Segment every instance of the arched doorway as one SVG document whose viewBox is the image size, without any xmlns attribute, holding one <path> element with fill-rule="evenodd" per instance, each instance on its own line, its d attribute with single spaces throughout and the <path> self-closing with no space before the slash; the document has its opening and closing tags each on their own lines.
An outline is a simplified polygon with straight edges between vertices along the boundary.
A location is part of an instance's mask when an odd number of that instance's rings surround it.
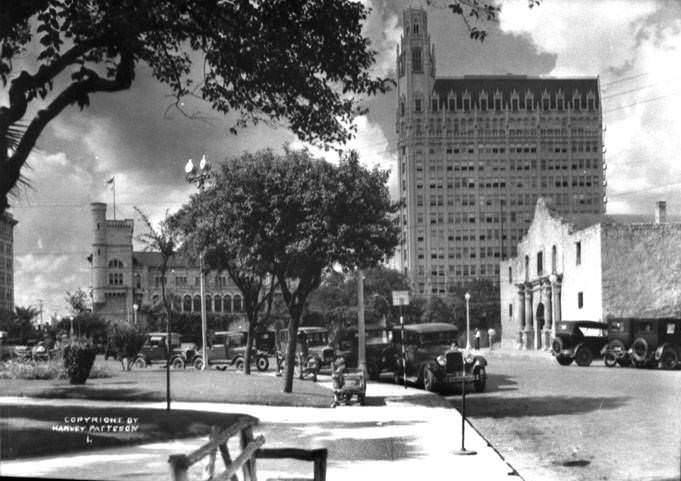
<svg viewBox="0 0 681 481">
<path fill-rule="evenodd" d="M 534 334 L 536 341 L 537 350 L 542 348 L 542 341 L 540 333 L 542 332 L 545 324 L 545 311 L 544 304 L 540 302 L 537 307 L 536 312 L 535 318 L 536 324 L 536 330 Z"/>
</svg>

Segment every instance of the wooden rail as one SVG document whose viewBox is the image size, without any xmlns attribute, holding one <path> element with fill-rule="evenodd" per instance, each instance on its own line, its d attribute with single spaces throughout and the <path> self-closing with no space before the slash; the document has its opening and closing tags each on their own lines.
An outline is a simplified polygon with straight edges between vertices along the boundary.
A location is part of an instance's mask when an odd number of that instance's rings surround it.
<svg viewBox="0 0 681 481">
<path fill-rule="evenodd" d="M 243 415 L 237 418 L 235 422 L 226 428 L 221 430 L 216 427 L 212 427 L 207 443 L 187 455 L 170 455 L 169 460 L 172 481 L 189 481 L 187 470 L 192 466 L 208 456 L 204 480 L 217 481 L 238 481 L 237 473 L 242 470 L 243 481 L 257 481 L 256 464 L 256 458 L 279 459 L 288 458 L 305 461 L 312 461 L 314 465 L 314 476 L 313 481 L 325 481 L 328 452 L 327 448 L 311 450 L 306 450 L 294 448 L 274 448 L 262 449 L 265 442 L 263 435 L 253 438 L 253 428 L 259 421 L 255 418 Z M 241 453 L 233 460 L 229 451 L 228 444 L 229 439 L 239 433 L 240 438 Z M 215 464 L 218 450 L 224 463 L 225 471 L 215 474 Z M 276 478 L 282 480 L 287 478 Z"/>
</svg>

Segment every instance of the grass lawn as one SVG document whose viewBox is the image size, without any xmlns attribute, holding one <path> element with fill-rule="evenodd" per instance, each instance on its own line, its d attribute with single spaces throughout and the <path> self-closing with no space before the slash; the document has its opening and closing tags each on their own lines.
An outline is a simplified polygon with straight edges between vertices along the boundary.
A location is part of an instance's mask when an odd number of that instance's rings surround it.
<svg viewBox="0 0 681 481">
<path fill-rule="evenodd" d="M 101 448 L 118 447 L 207 435 L 213 425 L 225 427 L 233 423 L 242 414 L 228 414 L 183 410 L 173 410 L 169 412 L 160 409 L 81 407 L 75 406 L 1 405 L 0 410 L 0 459 L 7 459 L 60 454 Z M 66 432 L 55 430 L 64 426 L 83 426 L 84 432 Z M 113 432 L 111 426 L 128 427 L 129 431 Z M 95 417 L 100 419 L 78 420 L 77 417 Z"/>
<path fill-rule="evenodd" d="M 333 399 L 332 391 L 308 380 L 294 380 L 293 392 L 288 394 L 282 392 L 283 378 L 269 375 L 255 374 L 247 376 L 240 372 L 209 370 L 203 372 L 192 369 L 171 371 L 171 401 L 236 403 L 288 406 L 329 407 Z M 42 398 L 57 398 L 132 401 L 164 401 L 166 394 L 166 379 L 165 370 L 155 367 L 125 372 L 116 369 L 116 364 L 112 362 L 110 370 L 113 376 L 109 378 L 88 379 L 85 385 L 77 386 L 68 384 L 68 380 L 0 380 L 0 394 L 7 396 L 22 396 Z"/>
</svg>

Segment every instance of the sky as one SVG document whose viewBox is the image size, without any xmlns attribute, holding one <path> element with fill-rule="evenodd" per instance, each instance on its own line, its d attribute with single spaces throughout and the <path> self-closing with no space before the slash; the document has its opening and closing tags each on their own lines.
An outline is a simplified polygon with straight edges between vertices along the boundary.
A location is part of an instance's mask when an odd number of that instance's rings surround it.
<svg viewBox="0 0 681 481">
<path fill-rule="evenodd" d="M 670 216 L 681 213 L 681 164 L 677 160 L 681 147 L 681 17 L 681 2 L 670 0 L 543 0 L 541 6 L 529 10 L 526 0 L 504 1 L 498 23 L 484 25 L 490 33 L 483 44 L 469 39 L 465 24 L 442 6 L 447 2 L 364 0 L 372 12 L 363 28 L 377 54 L 373 72 L 381 76 L 395 77 L 395 51 L 401 37 L 401 9 L 410 6 L 427 6 L 431 39 L 435 46 L 437 76 L 459 76 L 467 74 L 525 74 L 535 76 L 599 76 L 603 101 L 608 214 L 651 213 L 656 200 L 666 200 Z M 91 251 L 90 202 L 101 201 L 109 204 L 108 217 L 112 217 L 112 190 L 105 182 L 115 175 L 116 193 L 116 218 L 135 218 L 136 234 L 143 228 L 133 206 L 141 208 L 155 222 L 180 207 L 197 187 L 187 183 L 182 169 L 189 158 L 199 160 L 204 153 L 210 162 L 264 148 L 280 150 L 286 141 L 298 149 L 304 145 L 284 128 L 274 129 L 261 125 L 240 130 L 237 136 L 228 133 L 235 119 L 222 117 L 199 106 L 202 112 L 211 114 L 209 122 L 188 119 L 171 108 L 167 88 L 153 79 L 144 64 L 139 66 L 133 87 L 121 93 L 92 95 L 90 106 L 83 111 L 71 107 L 48 125 L 29 159 L 29 169 L 23 171 L 32 185 L 14 200 L 10 211 L 19 222 L 15 229 L 15 305 L 38 307 L 42 301 L 44 316 L 68 314 L 65 292 L 90 286 L 87 257 Z M 357 119 L 358 135 L 348 146 L 358 150 L 363 164 L 392 170 L 389 188 L 396 193 L 395 152 L 395 93 L 391 92 L 369 99 L 369 114 Z M 6 90 L 0 90 L 0 105 L 6 101 Z"/>
</svg>

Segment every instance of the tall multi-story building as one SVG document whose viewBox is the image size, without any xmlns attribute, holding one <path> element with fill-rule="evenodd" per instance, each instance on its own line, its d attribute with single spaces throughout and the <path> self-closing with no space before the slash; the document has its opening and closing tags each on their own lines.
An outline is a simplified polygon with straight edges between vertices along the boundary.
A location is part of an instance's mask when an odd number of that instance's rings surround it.
<svg viewBox="0 0 681 481">
<path fill-rule="evenodd" d="M 91 265 L 92 269 L 92 289 L 93 311 L 106 320 L 134 322 L 140 320 L 140 313 L 161 301 L 161 256 L 159 252 L 133 251 L 134 219 L 114 220 L 106 218 L 106 203 L 92 203 L 93 248 Z M 166 275 L 166 290 L 176 312 L 194 313 L 199 314 L 201 309 L 200 282 L 200 269 L 181 257 L 172 257 Z M 208 272 L 205 277 L 205 300 L 207 313 L 227 314 L 232 313 L 239 314 L 243 313 L 243 301 L 238 289 L 225 273 Z"/>
<path fill-rule="evenodd" d="M 0 214 L 0 310 L 14 311 L 14 282 L 13 259 L 13 230 L 17 222 L 9 213 Z"/>
<path fill-rule="evenodd" d="M 407 273 L 419 294 L 445 294 L 454 287 L 479 278 L 498 283 L 500 260 L 515 254 L 516 245 L 529 227 L 537 197 L 549 198 L 559 213 L 604 213 L 605 193 L 601 103 L 598 78 L 543 78 L 518 75 L 445 77 L 436 77 L 435 51 L 428 32 L 427 13 L 422 9 L 408 9 L 403 12 L 403 35 L 397 51 L 397 113 L 399 192 L 405 206 L 400 217 L 402 240 L 398 264 Z"/>
</svg>

